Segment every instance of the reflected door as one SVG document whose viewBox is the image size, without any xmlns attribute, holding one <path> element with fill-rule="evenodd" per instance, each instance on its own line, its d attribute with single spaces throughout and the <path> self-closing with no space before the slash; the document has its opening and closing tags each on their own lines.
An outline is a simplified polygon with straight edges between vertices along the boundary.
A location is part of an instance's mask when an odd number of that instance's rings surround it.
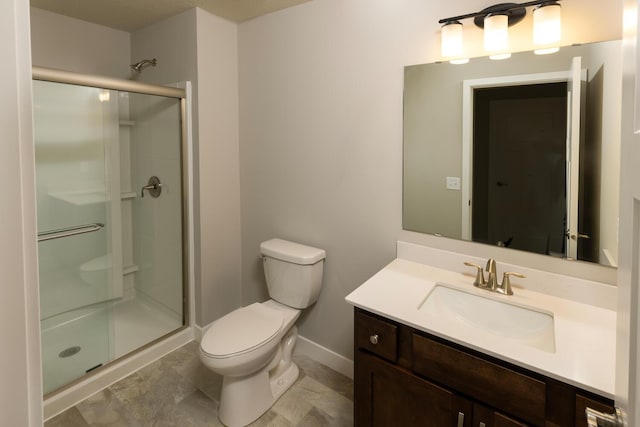
<svg viewBox="0 0 640 427">
<path fill-rule="evenodd" d="M 474 206 L 472 220 L 473 240 L 532 252 L 564 255 L 565 189 L 566 88 L 564 83 L 511 86 L 476 90 L 474 102 L 473 189 Z"/>
</svg>

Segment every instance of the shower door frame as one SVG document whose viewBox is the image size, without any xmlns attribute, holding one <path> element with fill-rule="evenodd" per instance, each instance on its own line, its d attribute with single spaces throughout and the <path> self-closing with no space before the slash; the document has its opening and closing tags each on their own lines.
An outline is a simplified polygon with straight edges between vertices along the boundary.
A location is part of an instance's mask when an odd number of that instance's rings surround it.
<svg viewBox="0 0 640 427">
<path fill-rule="evenodd" d="M 32 66 L 32 80 L 75 85 L 142 94 L 175 98 L 180 100 L 181 134 L 180 143 L 182 204 L 181 208 L 182 222 L 182 326 L 146 344 L 119 358 L 113 360 L 101 367 L 49 393 L 44 396 L 44 416 L 45 420 L 53 416 L 153 360 L 193 339 L 192 297 L 190 281 L 192 275 L 191 252 L 192 232 L 190 182 L 190 171 L 189 167 L 191 151 L 189 145 L 190 133 L 189 103 L 190 95 L 190 83 L 186 81 L 185 88 L 156 85 L 134 81 Z M 122 362 L 135 359 L 137 362 L 128 366 Z M 173 342 L 167 342 L 173 337 L 178 338 Z M 164 341 L 168 344 L 161 346 Z"/>
</svg>

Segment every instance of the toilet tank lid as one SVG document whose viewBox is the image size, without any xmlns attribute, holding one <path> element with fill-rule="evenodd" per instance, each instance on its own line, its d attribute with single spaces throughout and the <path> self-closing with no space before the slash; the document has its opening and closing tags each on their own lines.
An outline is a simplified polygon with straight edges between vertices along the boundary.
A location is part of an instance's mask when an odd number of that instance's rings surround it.
<svg viewBox="0 0 640 427">
<path fill-rule="evenodd" d="M 326 257 L 326 254 L 324 250 L 296 243 L 276 238 L 260 243 L 260 251 L 262 255 L 288 262 L 305 265 L 315 264 Z"/>
</svg>

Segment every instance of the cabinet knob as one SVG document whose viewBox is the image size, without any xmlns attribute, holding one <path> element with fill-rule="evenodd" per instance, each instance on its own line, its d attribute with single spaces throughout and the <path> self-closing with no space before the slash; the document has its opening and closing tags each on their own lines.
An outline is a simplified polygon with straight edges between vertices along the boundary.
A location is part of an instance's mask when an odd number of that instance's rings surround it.
<svg viewBox="0 0 640 427">
<path fill-rule="evenodd" d="M 379 335 L 377 334 L 373 334 L 375 335 L 371 335 L 369 339 L 372 345 L 377 345 L 379 341 Z"/>
</svg>

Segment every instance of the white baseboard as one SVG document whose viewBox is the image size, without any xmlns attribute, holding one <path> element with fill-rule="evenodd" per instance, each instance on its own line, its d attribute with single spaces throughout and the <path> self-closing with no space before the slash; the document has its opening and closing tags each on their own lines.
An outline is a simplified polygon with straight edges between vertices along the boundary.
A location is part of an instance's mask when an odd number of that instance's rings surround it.
<svg viewBox="0 0 640 427">
<path fill-rule="evenodd" d="M 304 355 L 352 379 L 354 376 L 354 363 L 353 361 L 325 347 L 299 335 L 293 354 L 299 354 Z M 202 337 L 210 327 L 211 323 L 203 327 L 194 324 L 194 337 L 196 341 L 200 342 Z"/>
<path fill-rule="evenodd" d="M 211 323 L 207 325 L 203 327 L 202 327 L 198 325 L 193 325 L 194 338 L 197 342 L 201 342 L 202 337 L 203 337 L 207 330 L 211 327 L 212 323 Z"/>
<path fill-rule="evenodd" d="M 294 352 L 296 354 L 302 354 L 346 376 L 352 380 L 354 376 L 354 362 L 351 360 L 329 349 L 302 336 L 298 336 L 298 340 Z"/>
</svg>

